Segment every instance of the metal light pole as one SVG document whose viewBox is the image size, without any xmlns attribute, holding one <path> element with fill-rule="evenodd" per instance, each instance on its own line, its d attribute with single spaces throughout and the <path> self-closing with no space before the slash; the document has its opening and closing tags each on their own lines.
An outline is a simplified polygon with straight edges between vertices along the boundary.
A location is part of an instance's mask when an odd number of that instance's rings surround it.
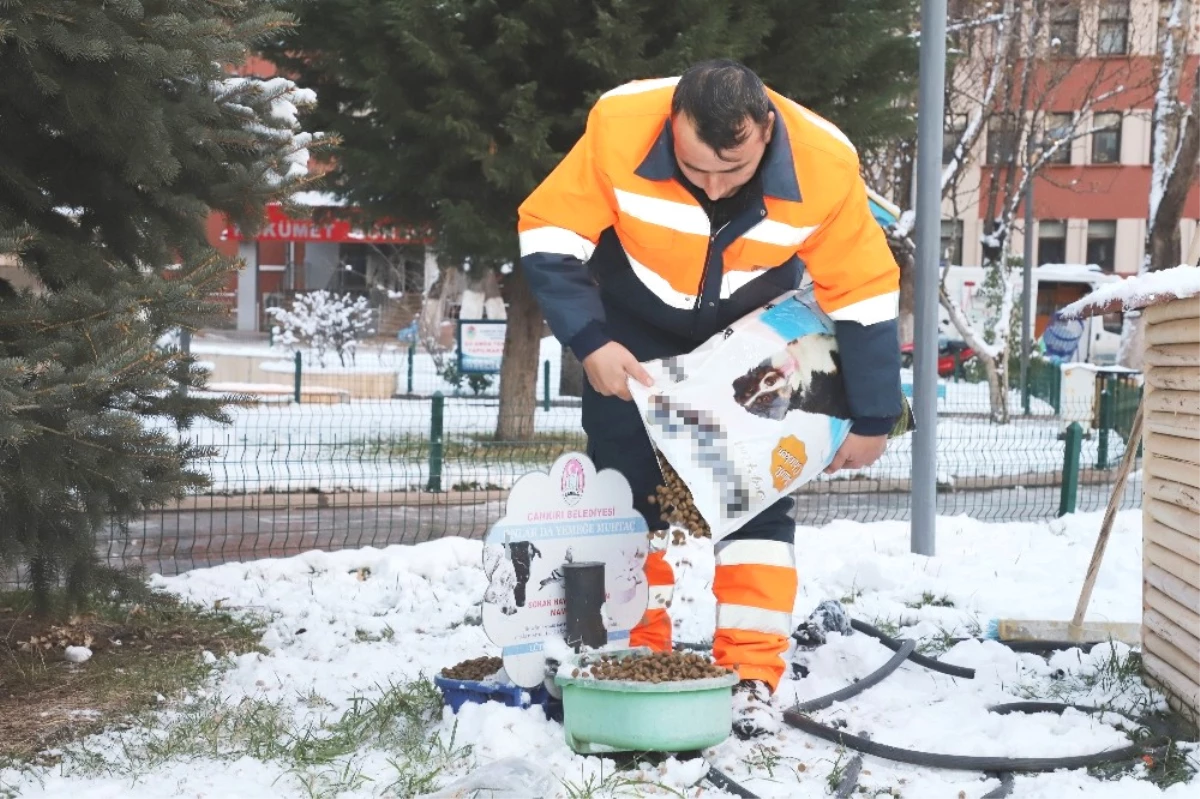
<svg viewBox="0 0 1200 799">
<path fill-rule="evenodd" d="M 1023 415 L 1030 416 L 1029 364 L 1031 352 L 1032 326 L 1032 295 L 1034 248 L 1034 216 L 1033 209 L 1034 187 L 1034 176 L 1027 166 L 1027 177 L 1024 201 L 1024 225 L 1025 229 L 1024 252 L 1021 354 L 1020 375 Z"/>
<path fill-rule="evenodd" d="M 913 446 L 911 549 L 913 553 L 931 556 L 935 554 L 936 493 L 938 287 L 941 204 L 941 157 L 943 132 L 946 44 L 947 0 L 922 0 L 919 73 L 916 232 L 915 318 L 913 409 L 916 424 Z"/>
</svg>

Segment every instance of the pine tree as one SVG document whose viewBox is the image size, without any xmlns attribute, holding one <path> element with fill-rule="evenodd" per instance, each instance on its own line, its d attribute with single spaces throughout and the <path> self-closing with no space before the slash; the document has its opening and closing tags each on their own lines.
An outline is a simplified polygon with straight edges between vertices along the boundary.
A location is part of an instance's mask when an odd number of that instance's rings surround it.
<svg viewBox="0 0 1200 799">
<path fill-rule="evenodd" d="M 319 93 L 313 124 L 342 138 L 333 179 L 336 191 L 374 215 L 434 221 L 443 255 L 494 268 L 517 260 L 516 207 L 581 135 L 587 112 L 599 95 L 627 80 L 677 74 L 696 60 L 721 56 L 739 58 L 760 69 L 766 82 L 850 124 L 858 135 L 873 136 L 905 123 L 902 113 L 884 113 L 915 70 L 915 43 L 892 44 L 887 32 L 905 21 L 899 9 L 913 6 L 912 0 L 864 0 L 852 6 L 870 13 L 869 20 L 846 16 L 840 3 L 773 0 L 606 0 L 289 0 L 301 23 L 296 39 L 266 48 L 265 55 Z M 534 381 L 542 325 L 540 312 L 518 269 L 506 279 L 509 319 L 503 364 L 498 439 L 525 439 L 533 433 Z M 838 54 L 827 53 L 827 42 L 837 31 Z M 869 35 L 863 30 L 877 24 L 888 26 Z"/>
<path fill-rule="evenodd" d="M 95 535 L 206 482 L 194 461 L 210 453 L 189 443 L 185 429 L 197 417 L 223 421 L 225 400 L 195 396 L 205 379 L 190 357 L 158 342 L 173 329 L 196 329 L 218 309 L 209 298 L 235 266 L 206 245 L 203 222 L 212 209 L 253 230 L 266 205 L 304 181 L 307 137 L 296 134 L 296 105 L 313 99 L 286 80 L 260 81 L 231 76 L 227 68 L 244 62 L 252 46 L 288 27 L 291 19 L 267 0 L 78 3 L 61 0 L 9 0 L 0 24 L 0 256 L 14 261 L 36 281 L 37 289 L 20 291 L 0 282 L 0 568 L 25 567 L 42 610 L 54 585 L 63 580 L 73 604 L 84 600 L 97 570 Z"/>
<path fill-rule="evenodd" d="M 603 3 L 551 0 L 296 0 L 289 5 L 301 21 L 296 39 L 264 49 L 267 57 L 319 93 L 313 125 L 341 137 L 333 187 L 372 215 L 434 221 L 442 256 L 459 263 L 469 256 L 473 267 L 497 268 L 517 260 L 516 208 L 580 135 L 589 106 L 600 94 L 629 79 L 673 73 L 701 55 L 732 55 L 756 47 L 770 27 L 757 6 L 728 0 L 682 0 L 671 5 L 648 0 L 615 0 Z M 509 323 L 503 363 L 498 438 L 517 441 L 532 436 L 535 378 L 542 325 L 540 312 L 518 269 L 506 278 Z"/>
<path fill-rule="evenodd" d="M 860 152 L 897 140 L 915 132 L 915 100 L 919 39 L 909 34 L 916 29 L 919 13 L 919 0 L 769 0 L 765 12 L 774 23 L 771 32 L 758 50 L 745 56 L 745 61 L 774 89 L 821 114 L 839 126 Z"/>
</svg>

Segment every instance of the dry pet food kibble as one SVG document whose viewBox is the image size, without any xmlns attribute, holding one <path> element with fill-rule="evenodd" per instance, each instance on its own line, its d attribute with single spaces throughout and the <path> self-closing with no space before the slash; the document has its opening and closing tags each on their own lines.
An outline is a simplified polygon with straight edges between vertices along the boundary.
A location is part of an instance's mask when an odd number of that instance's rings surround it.
<svg viewBox="0 0 1200 799">
<path fill-rule="evenodd" d="M 502 669 L 503 663 L 501 657 L 489 657 L 485 656 L 463 661 L 451 667 L 446 667 L 441 670 L 441 676 L 450 679 L 481 681 L 493 676 Z"/>
<path fill-rule="evenodd" d="M 694 537 L 701 538 L 711 537 L 711 530 L 695 506 L 690 490 L 666 461 L 660 457 L 659 461 L 664 480 L 664 484 L 657 487 L 655 496 L 647 498 L 652 504 L 656 503 L 660 506 L 662 518 L 674 527 L 684 529 Z M 679 530 L 675 530 L 674 543 L 678 544 L 682 543 L 682 536 Z"/>
<path fill-rule="evenodd" d="M 583 670 L 573 670 L 573 676 L 601 680 L 624 680 L 656 683 L 687 680 L 696 680 L 727 676 L 731 672 L 724 667 L 715 664 L 706 656 L 695 653 L 681 652 L 660 652 L 642 656 L 632 656 L 620 658 L 610 655 L 603 655 L 596 659 L 582 662 Z"/>
</svg>

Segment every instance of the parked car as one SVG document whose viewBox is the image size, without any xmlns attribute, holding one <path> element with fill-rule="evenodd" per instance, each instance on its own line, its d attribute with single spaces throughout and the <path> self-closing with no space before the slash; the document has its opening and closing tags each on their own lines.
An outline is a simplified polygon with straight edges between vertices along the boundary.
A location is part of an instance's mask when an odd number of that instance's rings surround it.
<svg viewBox="0 0 1200 799">
<path fill-rule="evenodd" d="M 973 349 L 967 345 L 965 341 L 954 339 L 944 336 L 939 336 L 938 347 L 938 374 L 942 377 L 948 377 L 953 375 L 957 365 L 964 365 L 975 356 Z M 903 368 L 911 368 L 913 364 L 913 344 L 903 344 L 901 348 L 901 362 Z"/>
</svg>

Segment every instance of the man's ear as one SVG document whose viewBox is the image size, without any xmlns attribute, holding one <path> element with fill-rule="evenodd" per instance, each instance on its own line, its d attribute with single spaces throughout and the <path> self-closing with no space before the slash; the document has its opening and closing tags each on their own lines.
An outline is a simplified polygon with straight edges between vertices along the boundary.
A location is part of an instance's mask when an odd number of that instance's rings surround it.
<svg viewBox="0 0 1200 799">
<path fill-rule="evenodd" d="M 773 135 L 775 120 L 775 111 L 768 111 L 768 116 L 765 124 L 766 128 L 764 134 L 764 143 L 769 144 Z"/>
</svg>

